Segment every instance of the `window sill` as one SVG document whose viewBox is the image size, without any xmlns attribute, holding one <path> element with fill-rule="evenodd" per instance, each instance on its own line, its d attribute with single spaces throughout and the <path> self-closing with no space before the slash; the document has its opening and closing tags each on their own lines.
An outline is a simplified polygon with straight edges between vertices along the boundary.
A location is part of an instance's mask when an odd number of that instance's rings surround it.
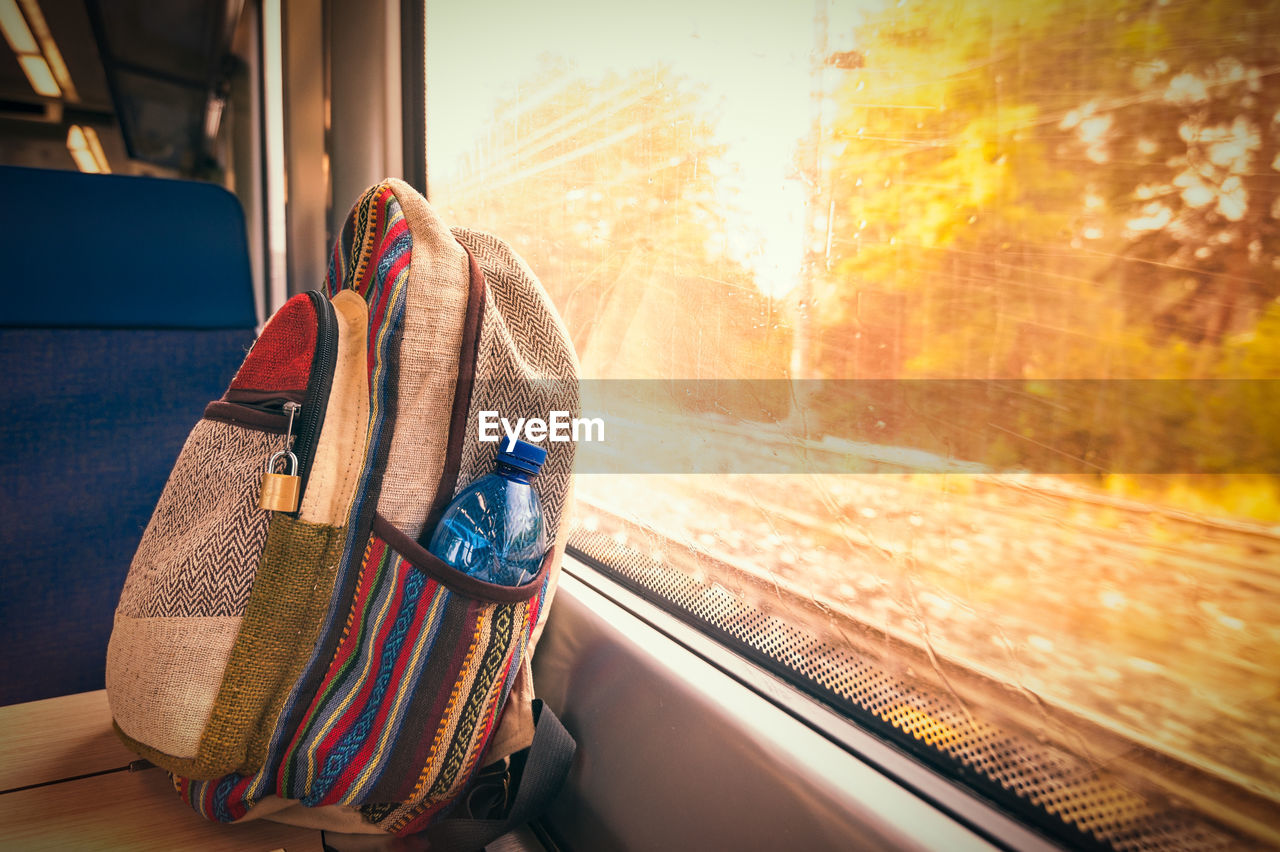
<svg viewBox="0 0 1280 852">
<path fill-rule="evenodd" d="M 686 848 L 925 849 L 1054 848 L 1036 835 L 781 681 L 580 562 L 567 559 L 552 614 L 535 659 L 537 688 L 579 741 L 579 754 L 567 786 L 548 818 L 551 830 L 567 848 L 636 850 Z"/>
</svg>

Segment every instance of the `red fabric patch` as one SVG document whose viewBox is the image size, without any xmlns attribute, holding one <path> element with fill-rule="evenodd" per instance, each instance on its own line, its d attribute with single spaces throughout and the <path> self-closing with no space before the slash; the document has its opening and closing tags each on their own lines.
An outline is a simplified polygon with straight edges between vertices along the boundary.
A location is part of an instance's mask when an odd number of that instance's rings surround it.
<svg viewBox="0 0 1280 852">
<path fill-rule="evenodd" d="M 309 377 L 316 344 L 317 320 L 313 304 L 307 294 L 299 294 L 289 299 L 269 321 L 230 385 L 231 390 L 256 391 L 304 391 Z"/>
</svg>

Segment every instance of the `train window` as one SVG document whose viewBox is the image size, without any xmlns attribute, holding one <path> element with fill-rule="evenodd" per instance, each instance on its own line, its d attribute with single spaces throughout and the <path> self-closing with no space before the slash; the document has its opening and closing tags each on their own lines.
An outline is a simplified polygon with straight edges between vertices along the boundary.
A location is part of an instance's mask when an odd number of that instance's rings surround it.
<svg viewBox="0 0 1280 852">
<path fill-rule="evenodd" d="M 1217 848 L 1280 842 L 1280 500 L 1275 379 L 1280 378 L 1280 47 L 1274 3 L 1232 9 L 1185 0 L 1097 3 L 936 0 L 773 2 L 740 7 L 669 0 L 624 5 L 552 3 L 426 4 L 426 143 L 428 195 L 450 220 L 503 234 L 534 268 L 559 306 L 582 359 L 587 409 L 599 398 L 608 440 L 581 444 L 573 552 L 1048 835 L 1069 843 L 1128 849 Z"/>
</svg>

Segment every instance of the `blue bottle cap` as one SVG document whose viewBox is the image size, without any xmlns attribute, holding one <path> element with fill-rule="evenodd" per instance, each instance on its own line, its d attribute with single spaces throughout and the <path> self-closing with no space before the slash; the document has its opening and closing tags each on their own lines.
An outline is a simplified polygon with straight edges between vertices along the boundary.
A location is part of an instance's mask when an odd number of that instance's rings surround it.
<svg viewBox="0 0 1280 852">
<path fill-rule="evenodd" d="M 498 463 L 508 465 L 530 475 L 536 475 L 546 458 L 546 450 L 535 445 L 522 441 L 504 437 L 501 442 L 499 454 L 497 459 Z"/>
</svg>

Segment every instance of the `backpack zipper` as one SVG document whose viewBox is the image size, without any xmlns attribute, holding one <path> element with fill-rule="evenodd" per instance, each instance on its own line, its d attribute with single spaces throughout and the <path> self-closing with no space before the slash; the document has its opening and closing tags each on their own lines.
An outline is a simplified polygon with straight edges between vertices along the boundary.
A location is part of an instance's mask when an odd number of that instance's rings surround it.
<svg viewBox="0 0 1280 852">
<path fill-rule="evenodd" d="M 283 396 L 259 401 L 219 400 L 210 403 L 205 410 L 204 417 L 249 428 L 285 435 L 284 452 L 291 452 L 297 459 L 296 471 L 292 474 L 300 479 L 296 506 L 301 506 L 323 424 L 336 368 L 338 343 L 338 327 L 336 309 L 321 292 L 306 291 L 315 309 L 317 325 L 316 343 L 307 384 L 300 403 Z M 297 517 L 297 509 L 287 513 Z"/>
<path fill-rule="evenodd" d="M 294 443 L 294 452 L 298 459 L 298 474 L 301 479 L 299 506 L 304 495 L 323 423 L 336 367 L 338 336 L 336 312 L 330 301 L 319 290 L 312 290 L 306 292 L 313 304 L 317 319 L 316 347 L 311 371 L 302 405 L 298 415 L 297 437 Z"/>
</svg>

